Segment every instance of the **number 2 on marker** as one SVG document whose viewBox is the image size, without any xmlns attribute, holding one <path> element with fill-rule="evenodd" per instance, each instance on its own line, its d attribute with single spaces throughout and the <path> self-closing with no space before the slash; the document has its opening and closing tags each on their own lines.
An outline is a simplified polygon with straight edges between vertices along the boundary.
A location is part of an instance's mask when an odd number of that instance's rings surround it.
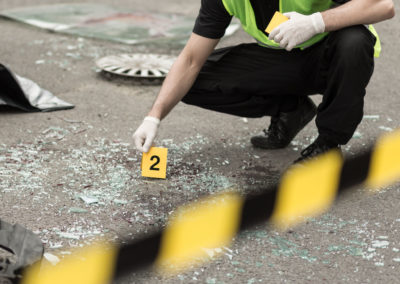
<svg viewBox="0 0 400 284">
<path fill-rule="evenodd" d="M 162 148 L 152 147 L 148 153 L 143 153 L 141 169 L 142 169 L 142 176 L 147 177 L 165 179 L 166 177 L 167 158 L 168 150 L 167 148 Z"/>
<path fill-rule="evenodd" d="M 150 167 L 150 170 L 158 171 L 161 169 L 154 167 L 157 166 L 160 162 L 160 158 L 158 156 L 154 155 L 155 156 L 152 156 L 150 160 L 153 161 L 154 159 L 158 160 Z"/>
</svg>

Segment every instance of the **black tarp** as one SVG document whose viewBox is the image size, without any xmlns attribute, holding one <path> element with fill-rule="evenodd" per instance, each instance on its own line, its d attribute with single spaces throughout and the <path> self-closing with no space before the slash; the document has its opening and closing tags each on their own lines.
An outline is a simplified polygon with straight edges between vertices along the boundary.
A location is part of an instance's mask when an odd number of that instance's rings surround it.
<svg viewBox="0 0 400 284">
<path fill-rule="evenodd" d="M 0 105 L 6 105 L 30 112 L 37 112 L 41 111 L 44 112 L 68 109 L 70 109 L 75 106 L 58 98 L 48 91 L 43 89 L 32 81 L 14 74 L 6 67 L 0 63 Z"/>
<path fill-rule="evenodd" d="M 13 225 L 3 221 L 0 218 L 0 283 L 6 279 L 12 279 L 15 284 L 22 276 L 21 274 L 23 269 L 41 260 L 43 255 L 44 249 L 42 242 L 34 233 L 17 224 Z"/>
</svg>

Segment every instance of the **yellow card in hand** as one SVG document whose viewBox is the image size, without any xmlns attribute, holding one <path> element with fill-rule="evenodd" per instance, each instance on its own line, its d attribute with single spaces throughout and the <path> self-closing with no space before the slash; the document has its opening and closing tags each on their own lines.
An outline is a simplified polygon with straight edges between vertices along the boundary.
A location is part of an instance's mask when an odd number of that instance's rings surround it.
<svg viewBox="0 0 400 284">
<path fill-rule="evenodd" d="M 168 148 L 160 148 L 152 147 L 148 153 L 143 153 L 142 161 L 141 166 L 142 172 L 142 176 L 147 177 L 165 179 L 166 177 L 167 160 Z"/>
<path fill-rule="evenodd" d="M 273 29 L 274 29 L 280 25 L 288 20 L 289 20 L 289 18 L 285 16 L 281 13 L 279 12 L 275 12 L 275 13 L 265 31 L 266 31 L 267 34 L 271 33 Z"/>
</svg>

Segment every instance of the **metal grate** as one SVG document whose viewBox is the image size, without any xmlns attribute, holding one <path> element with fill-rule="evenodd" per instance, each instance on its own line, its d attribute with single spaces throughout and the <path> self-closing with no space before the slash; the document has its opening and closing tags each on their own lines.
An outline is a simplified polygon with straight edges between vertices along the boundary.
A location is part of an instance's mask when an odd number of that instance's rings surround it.
<svg viewBox="0 0 400 284">
<path fill-rule="evenodd" d="M 100 59 L 96 62 L 97 66 L 104 71 L 107 72 L 123 76 L 131 77 L 144 78 L 164 78 L 168 73 L 172 65 L 176 59 L 176 57 L 167 55 L 153 54 L 123 54 L 119 55 L 108 56 Z"/>
</svg>

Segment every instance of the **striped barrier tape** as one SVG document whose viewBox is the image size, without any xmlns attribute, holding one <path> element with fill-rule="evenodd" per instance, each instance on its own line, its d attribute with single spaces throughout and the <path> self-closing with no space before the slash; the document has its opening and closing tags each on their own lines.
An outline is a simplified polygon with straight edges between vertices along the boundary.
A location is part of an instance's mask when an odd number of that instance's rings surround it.
<svg viewBox="0 0 400 284">
<path fill-rule="evenodd" d="M 82 250 L 73 257 L 64 259 L 59 265 L 40 270 L 39 266 L 31 268 L 24 274 L 22 284 L 81 284 L 107 284 L 130 272 L 152 266 L 166 272 L 176 272 L 187 268 L 198 260 L 206 256 L 205 248 L 214 248 L 229 245 L 236 234 L 257 224 L 269 222 L 281 229 L 285 229 L 324 212 L 330 207 L 339 195 L 356 185 L 361 184 L 376 191 L 400 178 L 400 131 L 396 131 L 379 139 L 376 144 L 367 151 L 344 161 L 338 152 L 332 151 L 316 159 L 290 169 L 284 174 L 279 186 L 273 186 L 256 195 L 242 196 L 235 192 L 216 195 L 178 209 L 164 230 L 128 244 L 120 246 L 104 242 Z"/>
</svg>

